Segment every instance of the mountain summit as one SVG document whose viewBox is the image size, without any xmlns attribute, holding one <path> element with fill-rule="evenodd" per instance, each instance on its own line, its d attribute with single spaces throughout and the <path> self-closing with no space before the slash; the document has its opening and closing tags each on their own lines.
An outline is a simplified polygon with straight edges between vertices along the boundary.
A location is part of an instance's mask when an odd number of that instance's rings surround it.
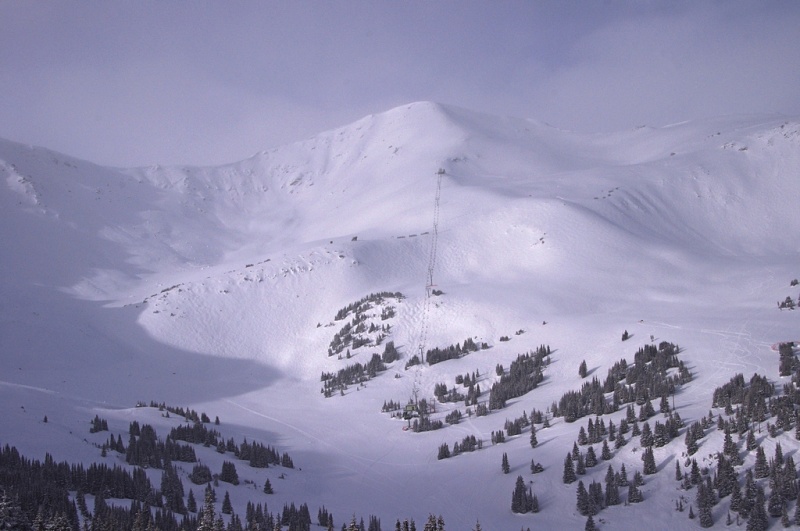
<svg viewBox="0 0 800 531">
<path fill-rule="evenodd" d="M 500 471 L 500 455 L 494 447 L 460 459 L 495 496 L 471 491 L 461 464 L 435 463 L 436 446 L 472 434 L 489 444 L 507 412 L 469 418 L 469 423 L 426 434 L 403 433 L 402 423 L 381 412 L 381 402 L 404 403 L 416 396 L 439 404 L 441 418 L 458 407 L 433 395 L 477 370 L 485 394 L 518 356 L 547 344 L 555 349 L 541 389 L 509 402 L 508 418 L 535 409 L 545 412 L 564 392 L 581 387 L 577 366 L 583 359 L 600 379 L 619 358 L 630 358 L 646 340 L 679 342 L 695 379 L 677 395 L 683 418 L 697 420 L 708 411 L 708 392 L 738 372 L 776 372 L 771 345 L 794 337 L 795 315 L 775 309 L 797 273 L 800 182 L 800 122 L 770 117 L 731 117 L 600 135 L 575 134 L 525 119 L 492 116 L 442 104 L 418 101 L 255 156 L 219 167 L 107 168 L 44 149 L 0 140 L 0 224 L 4 246 L 0 270 L 0 336 L 4 353 L 0 382 L 4 404 L 15 411 L 6 440 L 31 451 L 50 451 L 48 429 L 17 410 L 20 403 L 62 421 L 63 453 L 94 457 L 94 448 L 66 424 L 100 410 L 121 425 L 140 414 L 130 408 L 140 399 L 204 406 L 222 412 L 246 437 L 276 437 L 306 464 L 282 485 L 281 501 L 305 500 L 336 507 L 336 514 L 371 513 L 393 516 L 442 511 L 456 529 L 467 529 L 478 518 L 499 529 L 520 525 L 505 507 L 513 486 Z M 545 511 L 574 506 L 574 491 L 563 492 L 559 468 L 576 429 L 559 419 L 541 452 L 549 461 L 536 485 Z M 389 341 L 399 350 L 386 375 L 334 393 L 320 388 L 346 367 L 380 356 Z M 414 366 L 412 356 L 455 345 L 479 345 L 480 351 L 443 363 Z M 369 313 L 370 344 L 343 347 L 354 307 Z M 527 469 L 531 446 L 516 439 L 507 444 L 516 469 Z M 430 505 L 434 492 L 453 492 L 470 510 L 443 498 Z M 653 503 L 663 515 L 672 512 L 673 499 Z M 566 527 L 584 523 L 573 515 L 559 515 Z M 633 467 L 639 456 L 626 449 L 619 454 Z M 235 502 L 244 505 L 245 495 L 236 489 Z"/>
</svg>

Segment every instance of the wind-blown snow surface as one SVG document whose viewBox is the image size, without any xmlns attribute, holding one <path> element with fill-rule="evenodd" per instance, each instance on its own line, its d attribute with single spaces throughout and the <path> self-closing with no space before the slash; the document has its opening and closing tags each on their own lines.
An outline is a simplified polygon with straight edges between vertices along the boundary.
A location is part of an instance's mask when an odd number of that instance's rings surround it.
<svg viewBox="0 0 800 531">
<path fill-rule="evenodd" d="M 562 462 L 582 423 L 566 424 L 560 419 L 539 433 L 540 446 L 532 451 L 525 434 L 497 447 L 489 443 L 490 433 L 533 407 L 544 411 L 567 390 L 579 390 L 578 364 L 585 358 L 592 374 L 604 379 L 607 368 L 654 338 L 679 344 L 696 378 L 675 397 L 679 413 L 690 424 L 710 409 L 712 390 L 735 374 L 759 372 L 780 383 L 773 342 L 798 339 L 798 313 L 777 310 L 776 301 L 798 294 L 788 285 L 799 273 L 800 122 L 773 117 L 735 117 L 599 136 L 578 136 L 527 120 L 488 116 L 432 103 L 414 103 L 227 166 L 119 169 L 101 167 L 44 149 L 0 141 L 2 259 L 0 263 L 0 399 L 4 412 L 2 440 L 39 459 L 47 450 L 58 459 L 97 461 L 104 434 L 89 435 L 87 421 L 99 413 L 120 434 L 132 419 L 153 423 L 161 436 L 179 421 L 131 407 L 139 400 L 186 406 L 220 416 L 223 436 L 261 440 L 293 455 L 296 470 L 256 470 L 240 464 L 239 475 L 260 485 L 269 477 L 277 493 L 269 498 L 247 485 L 229 489 L 240 514 L 247 499 L 267 501 L 272 511 L 291 501 L 329 509 L 339 525 L 353 515 L 379 515 L 386 529 L 398 518 L 443 514 L 449 529 L 470 529 L 479 518 L 486 529 L 514 529 L 548 523 L 578 529 L 585 521 L 575 510 L 575 487 L 561 484 Z M 485 399 L 496 367 L 543 343 L 555 350 L 543 385 L 503 410 L 434 432 L 413 434 L 379 410 L 385 400 L 408 401 L 415 383 L 428 398 L 439 381 L 452 386 L 455 375 L 480 370 Z M 343 322 L 331 324 L 338 309 L 376 291 L 402 291 L 390 338 L 400 347 L 404 357 L 361 389 L 324 399 L 319 375 L 368 358 L 378 348 L 359 349 L 351 361 L 327 356 L 328 344 Z M 671 463 L 684 450 L 682 437 L 655 453 L 662 473 L 648 478 L 641 506 L 607 508 L 599 515 L 609 528 L 633 527 L 643 515 L 659 514 L 665 528 L 687 526 L 686 513 L 674 512 L 677 490 Z M 446 346 L 468 337 L 487 342 L 492 348 L 430 367 L 402 370 L 423 339 L 425 348 Z M 435 285 L 445 293 L 426 302 L 425 286 L 433 226 L 437 171 L 442 170 Z M 518 473 L 531 483 L 543 511 L 523 516 L 510 513 L 511 493 Z M 472 433 L 486 442 L 482 451 L 437 462 L 437 448 Z M 612 465 L 641 470 L 639 454 L 631 443 L 616 454 Z M 217 471 L 224 456 L 209 452 L 199 457 Z M 533 476 L 527 471 L 532 458 L 547 465 L 545 473 Z M 512 474 L 500 473 L 501 453 L 508 452 Z M 717 441 L 713 438 L 699 454 L 709 455 Z M 787 437 L 784 453 L 798 447 Z M 592 473 L 602 481 L 604 465 Z M 633 339 L 619 341 L 626 328 Z"/>
</svg>

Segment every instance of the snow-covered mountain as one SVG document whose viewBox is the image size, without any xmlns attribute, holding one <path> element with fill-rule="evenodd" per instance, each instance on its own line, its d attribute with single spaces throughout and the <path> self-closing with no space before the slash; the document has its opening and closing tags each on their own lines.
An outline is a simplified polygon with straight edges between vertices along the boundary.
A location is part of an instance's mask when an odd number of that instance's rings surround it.
<svg viewBox="0 0 800 531">
<path fill-rule="evenodd" d="M 782 117 L 740 116 L 599 135 L 578 135 L 528 120 L 487 115 L 421 101 L 222 167 L 107 168 L 44 149 L 0 140 L 0 228 L 4 244 L 0 266 L 1 403 L 8 412 L 1 441 L 39 458 L 46 450 L 60 460 L 101 460 L 86 422 L 98 413 L 109 420 L 112 432 L 125 433 L 132 418 L 166 429 L 177 422 L 132 407 L 138 400 L 189 406 L 220 417 L 228 431 L 287 449 L 298 467 L 281 482 L 271 468 L 239 470 L 257 484 L 270 476 L 277 493 L 268 501 L 275 510 L 288 500 L 328 507 L 343 523 L 351 514 L 380 516 L 386 529 L 398 518 L 443 514 L 449 529 L 470 529 L 479 518 L 486 529 L 532 528 L 543 520 L 578 529 L 586 520 L 575 511 L 575 487 L 561 484 L 561 466 L 581 424 L 555 419 L 532 450 L 525 435 L 493 447 L 489 434 L 533 407 L 544 411 L 566 391 L 581 389 L 578 365 L 583 359 L 601 382 L 608 368 L 652 340 L 678 343 L 695 379 L 676 394 L 676 407 L 687 424 L 700 419 L 711 407 L 711 391 L 737 374 L 759 372 L 781 385 L 773 343 L 797 339 L 797 313 L 777 310 L 776 301 L 799 295 L 789 282 L 799 275 L 800 121 Z M 388 400 L 406 403 L 416 392 L 432 400 L 434 385 L 479 370 L 486 399 L 496 369 L 544 343 L 554 350 L 543 385 L 498 411 L 432 432 L 412 433 L 380 408 Z M 352 358 L 327 355 L 332 339 L 345 321 L 336 321 L 336 312 L 370 293 L 400 292 L 386 337 L 398 346 L 403 357 L 372 381 L 327 398 L 320 393 L 320 376 L 368 359 L 383 346 L 350 347 Z M 690 525 L 685 513 L 673 511 L 679 495 L 671 466 L 684 450 L 682 437 L 656 452 L 666 470 L 647 481 L 644 505 L 608 508 L 600 514 L 610 530 L 633 526 L 643 514 L 660 513 L 665 529 Z M 403 368 L 414 354 L 460 342 L 469 337 L 491 347 L 445 363 Z M 543 509 L 537 515 L 512 515 L 509 501 L 518 473 L 530 481 Z M 485 440 L 483 451 L 437 461 L 437 447 L 469 435 Z M 642 467 L 635 443 L 618 451 L 612 464 Z M 241 486 L 230 490 L 238 507 L 260 492 Z M 499 471 L 502 452 L 508 452 L 513 474 Z M 545 463 L 545 473 L 530 476 L 530 459 Z M 439 296 L 426 296 L 430 267 Z M 437 419 L 457 407 L 440 403 Z M 783 452 L 799 447 L 787 434 Z M 719 522 L 726 510 L 720 502 L 713 515 Z M 633 337 L 621 343 L 623 329 Z"/>
</svg>

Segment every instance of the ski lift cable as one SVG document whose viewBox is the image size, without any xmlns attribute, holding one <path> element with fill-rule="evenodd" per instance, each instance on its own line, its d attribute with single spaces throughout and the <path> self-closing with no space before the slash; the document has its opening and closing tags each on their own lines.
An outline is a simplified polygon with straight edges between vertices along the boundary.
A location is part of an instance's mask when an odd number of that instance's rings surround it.
<svg viewBox="0 0 800 531">
<path fill-rule="evenodd" d="M 437 174 L 437 179 L 434 204 L 433 221 L 433 225 L 431 233 L 431 240 L 425 289 L 425 298 L 423 302 L 420 330 L 418 345 L 420 365 L 424 362 L 425 349 L 429 327 L 429 314 L 434 283 L 433 277 L 435 269 L 438 247 L 438 229 L 440 206 L 442 176 L 444 172 L 441 169 Z M 415 374 L 414 393 L 416 395 L 419 389 L 419 373 L 420 367 L 418 367 Z"/>
</svg>

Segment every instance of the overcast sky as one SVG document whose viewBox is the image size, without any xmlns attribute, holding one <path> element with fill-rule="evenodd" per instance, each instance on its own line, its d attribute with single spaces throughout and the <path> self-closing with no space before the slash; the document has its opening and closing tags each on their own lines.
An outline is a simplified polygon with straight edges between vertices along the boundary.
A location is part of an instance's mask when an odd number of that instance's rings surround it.
<svg viewBox="0 0 800 531">
<path fill-rule="evenodd" d="M 431 100 L 495 114 L 532 118 L 565 129 L 591 132 L 623 129 L 645 124 L 657 126 L 713 115 L 748 113 L 777 113 L 800 117 L 800 3 L 796 1 L 676 0 L 430 1 L 292 0 L 270 1 L 53 1 L 1 0 L 0 9 L 0 137 L 47 147 L 102 164 L 121 166 L 226 163 L 246 158 L 258 151 L 294 141 L 412 101 Z"/>
</svg>

